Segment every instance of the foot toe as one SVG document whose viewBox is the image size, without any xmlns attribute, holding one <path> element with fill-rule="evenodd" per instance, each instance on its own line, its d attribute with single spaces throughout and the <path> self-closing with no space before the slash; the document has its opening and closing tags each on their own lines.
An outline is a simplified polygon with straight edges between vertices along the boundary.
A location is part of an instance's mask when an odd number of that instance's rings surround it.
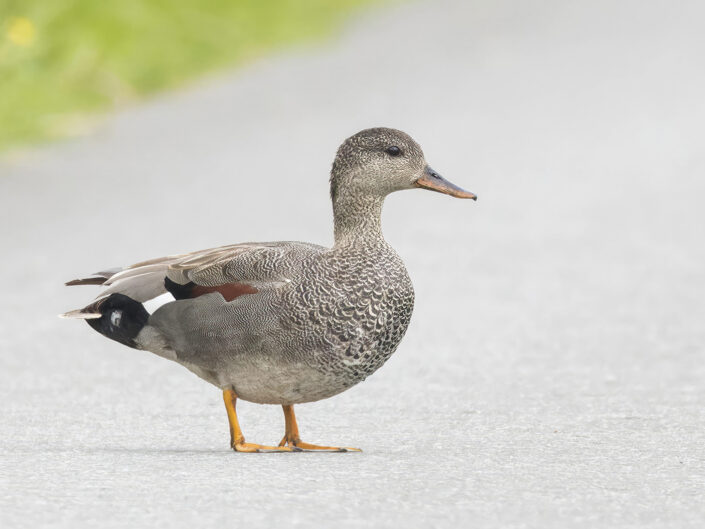
<svg viewBox="0 0 705 529">
<path fill-rule="evenodd" d="M 312 451 L 335 452 L 361 452 L 361 450 L 357 448 L 328 446 L 323 446 L 302 442 L 295 442 L 295 446 L 305 451 Z"/>
<path fill-rule="evenodd" d="M 251 453 L 267 453 L 290 452 L 301 451 L 301 450 L 286 446 L 276 446 L 278 447 L 257 444 L 255 443 L 240 442 L 233 445 L 232 447 L 236 452 Z"/>
</svg>

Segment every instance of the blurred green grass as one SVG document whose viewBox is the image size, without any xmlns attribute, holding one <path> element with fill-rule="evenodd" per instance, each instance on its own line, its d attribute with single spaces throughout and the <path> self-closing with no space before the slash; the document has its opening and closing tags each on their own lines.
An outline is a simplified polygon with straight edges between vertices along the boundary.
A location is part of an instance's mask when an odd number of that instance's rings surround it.
<svg viewBox="0 0 705 529">
<path fill-rule="evenodd" d="M 330 33 L 351 10 L 376 0 L 121 0 L 106 2 L 91 0 L 0 0 L 0 150 L 34 141 L 51 139 L 80 131 L 93 115 L 147 95 L 170 88 L 187 79 L 247 60 L 275 47 Z"/>
</svg>

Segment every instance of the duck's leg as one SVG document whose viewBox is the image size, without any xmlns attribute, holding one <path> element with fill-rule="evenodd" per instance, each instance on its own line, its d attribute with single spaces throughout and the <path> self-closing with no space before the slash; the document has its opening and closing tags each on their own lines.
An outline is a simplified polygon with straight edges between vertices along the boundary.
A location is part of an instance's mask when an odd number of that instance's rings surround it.
<svg viewBox="0 0 705 529">
<path fill-rule="evenodd" d="M 267 446 L 251 443 L 246 443 L 242 432 L 240 428 L 236 412 L 236 408 L 237 394 L 231 390 L 223 390 L 223 396 L 230 426 L 231 444 L 232 449 L 238 452 L 284 452 L 299 451 L 291 447 L 279 447 Z"/>
<path fill-rule="evenodd" d="M 320 446 L 308 443 L 302 442 L 300 438 L 296 418 L 294 412 L 293 405 L 282 405 L 285 418 L 285 435 L 279 445 L 281 448 L 286 446 L 300 449 L 306 451 L 320 451 L 343 452 L 351 451 L 362 452 L 359 448 L 324 446 Z"/>
</svg>

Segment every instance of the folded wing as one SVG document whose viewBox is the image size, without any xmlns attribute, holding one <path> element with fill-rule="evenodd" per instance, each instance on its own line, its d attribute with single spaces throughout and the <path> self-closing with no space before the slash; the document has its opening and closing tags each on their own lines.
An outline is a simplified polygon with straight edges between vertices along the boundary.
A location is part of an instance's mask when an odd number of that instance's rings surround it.
<svg viewBox="0 0 705 529">
<path fill-rule="evenodd" d="M 69 281 L 66 285 L 100 285 L 105 287 L 91 304 L 84 308 L 66 313 L 65 317 L 89 318 L 97 316 L 101 303 L 113 293 L 122 294 L 142 303 L 169 291 L 176 299 L 186 299 L 218 291 L 228 302 L 240 296 L 255 293 L 264 288 L 276 288 L 288 282 L 293 274 L 297 273 L 302 262 L 310 256 L 325 250 L 322 246 L 297 242 L 275 242 L 271 243 L 245 243 L 214 248 L 186 254 L 167 256 L 138 263 L 122 269 L 113 269 L 95 274 L 91 277 Z"/>
</svg>

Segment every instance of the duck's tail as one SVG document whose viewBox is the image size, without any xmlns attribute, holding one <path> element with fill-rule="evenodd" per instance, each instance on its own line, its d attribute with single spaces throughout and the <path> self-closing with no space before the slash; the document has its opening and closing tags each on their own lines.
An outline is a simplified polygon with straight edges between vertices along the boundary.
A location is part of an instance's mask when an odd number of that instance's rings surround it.
<svg viewBox="0 0 705 529">
<path fill-rule="evenodd" d="M 84 308 L 70 311 L 58 316 L 62 318 L 79 319 L 96 319 L 101 317 L 101 314 L 98 310 L 99 302 L 103 299 L 98 299 L 93 303 Z M 96 273 L 93 277 L 84 278 L 72 280 L 65 283 L 66 286 L 93 285 L 103 285 L 114 275 L 120 270 L 118 269 L 114 270 L 106 271 Z"/>
<path fill-rule="evenodd" d="M 181 256 L 168 256 L 132 265 L 126 268 L 116 268 L 96 273 L 89 277 L 67 281 L 66 286 L 95 285 L 102 286 L 100 294 L 91 304 L 84 308 L 67 312 L 60 316 L 65 318 L 92 319 L 99 319 L 102 314 L 99 308 L 113 294 L 121 294 L 137 302 L 143 303 L 155 298 L 167 292 L 165 287 L 164 280 L 169 265 Z"/>
<path fill-rule="evenodd" d="M 166 292 L 163 279 L 168 262 L 146 262 L 124 269 L 117 268 L 97 273 L 91 277 L 72 280 L 66 283 L 67 286 L 88 285 L 99 285 L 104 287 L 99 296 L 88 306 L 62 314 L 60 317 L 85 320 L 89 325 L 104 336 L 131 347 L 138 347 L 135 341 L 137 335 L 147 323 L 149 314 L 142 303 Z"/>
<path fill-rule="evenodd" d="M 123 294 L 114 293 L 105 298 L 102 298 L 82 309 L 71 311 L 61 317 L 84 319 L 94 329 L 106 337 L 133 348 L 139 348 L 135 340 L 140 331 L 147 325 L 149 314 L 143 304 Z"/>
</svg>

